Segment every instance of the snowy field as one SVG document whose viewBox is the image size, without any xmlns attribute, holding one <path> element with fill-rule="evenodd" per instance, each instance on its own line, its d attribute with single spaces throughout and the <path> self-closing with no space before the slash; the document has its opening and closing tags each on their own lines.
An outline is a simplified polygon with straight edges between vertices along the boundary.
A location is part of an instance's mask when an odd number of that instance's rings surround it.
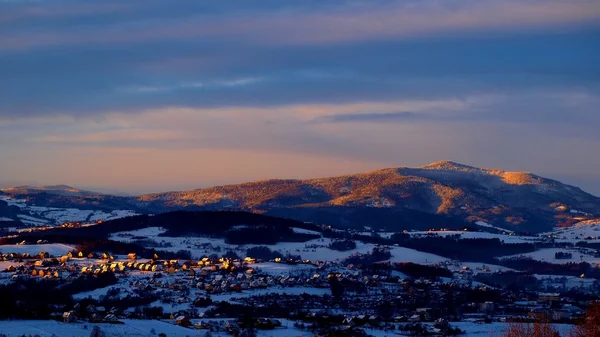
<svg viewBox="0 0 600 337">
<path fill-rule="evenodd" d="M 505 259 L 517 257 L 526 257 L 531 258 L 535 260 L 557 264 L 565 264 L 571 262 L 577 263 L 582 262 L 586 262 L 592 264 L 600 264 L 600 258 L 597 258 L 592 255 L 592 251 L 584 249 L 578 249 L 548 248 L 544 248 L 531 253 L 508 256 L 502 257 Z M 554 254 L 558 252 L 571 253 L 572 257 L 568 259 L 556 259 Z"/>
<path fill-rule="evenodd" d="M 128 210 L 119 210 L 108 212 L 97 210 L 84 210 L 72 208 L 62 208 L 46 207 L 29 205 L 26 200 L 16 199 L 6 196 L 0 196 L 0 200 L 6 201 L 9 206 L 15 206 L 20 207 L 21 211 L 29 214 L 19 214 L 17 215 L 24 224 L 32 226 L 57 225 L 67 222 L 95 222 L 99 220 L 106 221 L 136 215 L 135 212 Z"/>
<path fill-rule="evenodd" d="M 180 327 L 170 323 L 154 320 L 134 320 L 124 319 L 121 324 L 64 323 L 53 321 L 0 321 L 0 331 L 10 337 L 19 337 L 23 335 L 38 335 L 42 337 L 88 337 L 94 326 L 99 326 L 105 337 L 146 337 L 164 333 L 170 337 L 203 336 L 206 330 L 197 330 Z M 504 323 L 483 324 L 464 322 L 451 323 L 452 326 L 458 327 L 467 333 L 462 336 L 475 337 L 500 337 L 508 325 Z M 293 322 L 282 319 L 282 327 L 274 330 L 257 330 L 258 336 L 263 337 L 291 337 L 312 336 L 310 332 L 297 329 L 293 327 Z M 371 329 L 366 329 L 367 333 L 376 337 L 383 337 L 404 336 L 396 332 Z M 560 332 L 562 336 L 567 336 L 573 326 L 556 324 L 555 326 Z M 205 320 L 192 320 L 192 323 L 207 322 L 224 324 L 227 319 L 209 319 Z M 223 332 L 213 332 L 214 337 L 229 336 Z"/>
<path fill-rule="evenodd" d="M 43 226 L 48 224 L 50 222 L 46 219 L 43 219 L 26 215 L 20 214 L 17 215 L 21 222 L 22 222 L 27 225 L 38 226 Z"/>
<path fill-rule="evenodd" d="M 535 242 L 543 239 L 540 237 L 535 237 L 499 234 L 483 232 L 459 231 L 416 231 L 407 233 L 413 236 L 437 235 L 439 236 L 459 235 L 463 239 L 472 239 L 477 238 L 492 239 L 496 238 L 507 243 L 526 243 Z"/>
<path fill-rule="evenodd" d="M 125 242 L 132 242 L 134 237 L 146 237 L 161 244 L 167 244 L 171 247 L 161 247 L 160 249 L 169 251 L 190 250 L 193 258 L 197 259 L 214 253 L 222 254 L 224 250 L 231 250 L 235 252 L 241 257 L 246 257 L 246 251 L 250 248 L 264 245 L 228 245 L 223 239 L 198 237 L 162 237 L 158 235 L 166 231 L 156 226 L 134 231 L 113 233 L 109 239 Z M 315 261 L 341 261 L 355 254 L 364 254 L 372 252 L 376 245 L 357 241 L 355 249 L 344 251 L 331 250 L 328 246 L 334 240 L 327 238 L 322 238 L 303 242 L 281 242 L 275 245 L 266 245 L 272 250 L 276 250 L 284 254 L 299 255 L 304 259 Z M 392 256 L 391 262 L 411 262 L 423 264 L 435 264 L 448 260 L 447 258 L 403 247 L 390 247 Z"/>
<path fill-rule="evenodd" d="M 452 264 L 447 265 L 448 269 L 454 272 L 458 272 L 463 271 L 465 267 L 469 270 L 473 272 L 473 274 L 492 272 L 497 272 L 514 271 L 513 269 L 502 266 L 475 262 L 464 262 L 454 261 L 450 263 Z"/>
<path fill-rule="evenodd" d="M 507 229 L 494 226 L 483 221 L 477 221 L 474 223 L 478 226 L 483 227 L 490 228 L 501 231 L 509 233 L 515 233 L 512 231 Z"/>
<path fill-rule="evenodd" d="M 300 273 L 313 273 L 317 271 L 316 267 L 312 265 L 303 264 L 293 265 L 284 264 L 280 263 L 266 262 L 265 263 L 253 264 L 249 264 L 248 267 L 254 268 L 258 272 L 266 274 L 275 276 L 288 275 L 292 275 Z"/>
<path fill-rule="evenodd" d="M 32 255 L 37 254 L 41 252 L 47 252 L 51 255 L 55 256 L 59 256 L 66 255 L 70 251 L 74 250 L 73 246 L 62 244 L 55 243 L 51 244 L 29 245 L 0 245 L 0 252 L 7 253 L 20 253 L 18 254 L 28 253 Z"/>
<path fill-rule="evenodd" d="M 600 240 L 600 220 L 596 220 L 592 221 L 588 221 L 580 223 L 572 227 L 557 229 L 553 231 L 542 234 L 546 236 L 551 236 L 555 237 L 560 240 L 565 240 L 573 243 L 584 240 L 589 241 L 585 238 L 592 238 L 591 242 Z"/>
<path fill-rule="evenodd" d="M 86 337 L 90 335 L 93 326 L 99 326 L 105 337 L 147 337 L 153 335 L 151 331 L 154 331 L 156 335 L 163 333 L 170 337 L 181 337 L 194 336 L 197 334 L 192 330 L 164 322 L 153 320 L 122 320 L 123 324 L 102 324 L 80 323 L 64 323 L 53 321 L 0 321 L 0 331 L 10 337 L 18 337 L 22 335 L 31 336 L 39 335 L 41 337 Z"/>
<path fill-rule="evenodd" d="M 319 288 L 297 287 L 269 287 L 271 288 L 260 289 L 244 290 L 239 293 L 229 293 L 214 295 L 209 295 L 214 302 L 224 301 L 229 302 L 234 302 L 233 299 L 240 299 L 254 296 L 269 295 L 276 296 L 281 294 L 294 295 L 308 294 L 313 295 L 330 295 L 332 291 L 328 288 Z M 205 294 L 203 290 L 199 290 L 200 294 Z"/>
</svg>

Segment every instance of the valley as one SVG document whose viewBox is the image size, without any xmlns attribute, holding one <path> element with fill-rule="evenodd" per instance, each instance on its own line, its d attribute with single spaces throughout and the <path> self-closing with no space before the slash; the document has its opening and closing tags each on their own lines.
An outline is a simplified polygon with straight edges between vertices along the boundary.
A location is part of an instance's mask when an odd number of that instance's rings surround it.
<svg viewBox="0 0 600 337">
<path fill-rule="evenodd" d="M 269 181 L 183 192 L 130 197 L 108 196 L 65 186 L 5 188 L 0 196 L 0 299 L 0 318 L 21 319 L 24 325 L 2 324 L 4 335 L 12 337 L 31 330 L 41 336 L 79 336 L 96 328 L 107 336 L 126 333 L 135 336 L 236 336 L 253 329 L 257 336 L 299 336 L 336 332 L 346 336 L 449 335 L 487 336 L 504 332 L 512 321 L 547 316 L 557 329 L 570 330 L 600 291 L 600 225 L 597 199 L 579 190 L 535 175 L 478 169 L 450 162 L 438 162 L 416 169 L 383 170 L 360 175 L 302 181 Z M 54 294 L 42 300 L 35 294 Z"/>
</svg>

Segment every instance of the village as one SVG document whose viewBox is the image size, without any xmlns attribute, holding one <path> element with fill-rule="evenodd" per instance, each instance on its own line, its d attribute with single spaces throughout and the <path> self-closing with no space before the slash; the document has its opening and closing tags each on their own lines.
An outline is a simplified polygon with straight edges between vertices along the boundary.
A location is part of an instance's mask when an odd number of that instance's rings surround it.
<svg viewBox="0 0 600 337">
<path fill-rule="evenodd" d="M 533 319 L 543 314 L 558 323 L 571 323 L 583 314 L 588 297 L 571 290 L 577 297 L 570 297 L 560 293 L 535 292 L 518 289 L 497 288 L 475 281 L 474 275 L 495 273 L 485 265 L 475 270 L 466 266 L 449 273 L 449 263 L 426 267 L 432 276 L 410 277 L 388 262 L 364 267 L 329 261 L 317 261 L 280 257 L 268 261 L 252 257 L 239 258 L 207 256 L 198 260 L 162 259 L 156 253 L 152 259 L 139 258 L 135 253 L 117 256 L 104 252 L 67 251 L 65 255 L 53 255 L 46 251 L 35 253 L 21 253 L 2 250 L 0 257 L 0 283 L 7 284 L 29 281 L 50 283 L 58 289 L 69 289 L 73 301 L 69 304 L 53 304 L 49 318 L 66 323 L 118 324 L 125 319 L 153 319 L 193 330 L 225 333 L 236 336 L 249 324 L 258 329 L 280 329 L 283 321 L 297 329 L 315 333 L 326 330 L 368 329 L 372 331 L 395 331 L 411 335 L 421 333 L 436 335 L 461 334 L 456 322 L 484 324 L 508 322 L 514 319 Z M 37 246 L 46 247 L 52 243 L 40 241 Z M 253 323 L 248 323 L 249 312 Z"/>
</svg>

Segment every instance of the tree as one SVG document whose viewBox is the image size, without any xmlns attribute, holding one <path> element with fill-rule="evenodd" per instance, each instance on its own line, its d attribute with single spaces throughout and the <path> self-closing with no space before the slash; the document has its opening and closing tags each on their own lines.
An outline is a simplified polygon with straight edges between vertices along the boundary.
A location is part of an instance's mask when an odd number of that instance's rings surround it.
<svg viewBox="0 0 600 337">
<path fill-rule="evenodd" d="M 344 288 L 343 286 L 336 275 L 330 275 L 329 279 L 328 279 L 332 296 L 337 300 L 341 300 L 344 292 Z"/>
<path fill-rule="evenodd" d="M 550 324 L 550 320 L 546 317 L 542 316 L 538 316 L 533 323 L 520 321 L 513 322 L 509 323 L 508 329 L 504 332 L 503 337 L 560 337 L 558 330 Z"/>
<path fill-rule="evenodd" d="M 571 334 L 572 337 L 600 337 L 600 302 L 593 302 L 589 307 L 586 313 L 582 319 L 576 327 Z"/>
</svg>

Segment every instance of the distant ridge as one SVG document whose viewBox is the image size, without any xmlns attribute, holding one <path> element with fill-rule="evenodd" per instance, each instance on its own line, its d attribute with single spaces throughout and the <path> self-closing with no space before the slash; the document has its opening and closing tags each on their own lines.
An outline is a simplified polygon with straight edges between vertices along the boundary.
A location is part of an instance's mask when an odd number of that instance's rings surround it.
<svg viewBox="0 0 600 337">
<path fill-rule="evenodd" d="M 58 195 L 73 196 L 85 196 L 100 195 L 101 193 L 90 191 L 78 189 L 67 185 L 50 185 L 36 186 L 22 185 L 24 186 L 19 186 L 4 188 L 0 188 L 0 191 L 10 194 L 26 194 L 45 193 Z"/>
<path fill-rule="evenodd" d="M 450 161 L 439 161 L 416 168 L 403 167 L 382 169 L 369 172 L 335 177 L 300 180 L 267 180 L 184 191 L 148 194 L 135 197 L 122 197 L 106 195 L 88 194 L 93 192 L 74 190 L 67 186 L 59 186 L 50 190 L 61 196 L 52 197 L 52 193 L 39 194 L 46 189 L 28 190 L 4 190 L 8 193 L 27 195 L 30 200 L 45 206 L 59 205 L 63 207 L 92 207 L 106 209 L 130 209 L 144 213 L 158 213 L 175 210 L 244 210 L 313 222 L 359 228 L 366 226 L 396 230 L 411 228 L 459 227 L 470 225 L 484 224 L 513 231 L 542 232 L 551 230 L 557 226 L 568 226 L 600 217 L 600 199 L 575 187 L 530 173 L 479 168 Z"/>
</svg>

